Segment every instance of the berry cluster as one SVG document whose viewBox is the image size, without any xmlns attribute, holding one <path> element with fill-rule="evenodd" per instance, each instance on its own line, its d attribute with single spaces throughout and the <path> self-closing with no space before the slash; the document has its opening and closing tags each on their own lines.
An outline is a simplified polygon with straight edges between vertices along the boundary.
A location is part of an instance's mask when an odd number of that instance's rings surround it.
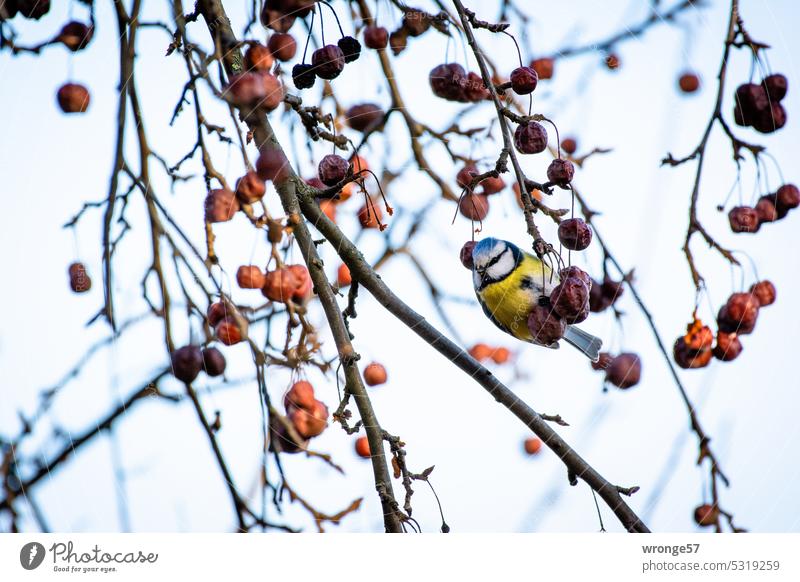
<svg viewBox="0 0 800 582">
<path fill-rule="evenodd" d="M 781 74 L 772 74 L 764 78 L 760 84 L 750 83 L 743 84 L 738 87 L 735 94 L 734 119 L 737 125 L 744 126 L 751 126 L 757 131 L 763 133 L 771 133 L 783 127 L 786 122 L 786 112 L 780 101 L 785 97 L 788 87 L 787 78 Z"/>
<path fill-rule="evenodd" d="M 507 363 L 511 358 L 511 353 L 509 349 L 504 347 L 491 347 L 484 343 L 476 343 L 468 352 L 473 358 L 480 362 L 484 362 L 491 361 L 499 365 Z"/>
<path fill-rule="evenodd" d="M 306 381 L 299 381 L 294 383 L 284 396 L 284 404 L 288 421 L 302 440 L 298 442 L 280 419 L 273 419 L 271 426 L 272 447 L 286 453 L 296 453 L 306 448 L 309 440 L 321 434 L 328 426 L 327 422 L 329 414 L 327 406 L 316 398 L 312 384 Z"/>
<path fill-rule="evenodd" d="M 214 329 L 215 335 L 219 341 L 228 346 L 237 344 L 242 341 L 247 334 L 247 321 L 227 306 L 222 300 L 209 305 L 207 312 L 207 320 L 210 327 Z"/>
<path fill-rule="evenodd" d="M 187 345 L 172 351 L 171 358 L 172 373 L 177 379 L 187 384 L 193 382 L 201 371 L 205 371 L 208 376 L 215 377 L 223 374 L 226 367 L 226 361 L 222 353 L 214 347 L 201 348 L 195 345 Z"/>
<path fill-rule="evenodd" d="M 429 81 L 431 89 L 436 96 L 449 101 L 464 102 L 479 102 L 489 98 L 490 94 L 479 74 L 472 72 L 467 73 L 462 66 L 456 63 L 436 65 L 429 73 Z"/>
<path fill-rule="evenodd" d="M 755 207 L 739 206 L 733 208 L 727 213 L 731 230 L 736 233 L 754 233 L 758 231 L 762 224 L 780 220 L 787 216 L 789 211 L 800 206 L 800 189 L 793 184 L 783 184 L 775 193 L 762 196 L 758 201 Z"/>
</svg>

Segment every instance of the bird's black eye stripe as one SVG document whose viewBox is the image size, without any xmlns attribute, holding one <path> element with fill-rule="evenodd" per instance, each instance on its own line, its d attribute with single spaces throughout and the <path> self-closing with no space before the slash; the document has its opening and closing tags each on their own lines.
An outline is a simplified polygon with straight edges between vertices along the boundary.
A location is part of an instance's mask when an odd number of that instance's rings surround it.
<svg viewBox="0 0 800 582">
<path fill-rule="evenodd" d="M 504 253 L 505 252 L 501 253 L 490 260 L 484 268 L 484 270 L 487 270 L 498 262 Z"/>
</svg>

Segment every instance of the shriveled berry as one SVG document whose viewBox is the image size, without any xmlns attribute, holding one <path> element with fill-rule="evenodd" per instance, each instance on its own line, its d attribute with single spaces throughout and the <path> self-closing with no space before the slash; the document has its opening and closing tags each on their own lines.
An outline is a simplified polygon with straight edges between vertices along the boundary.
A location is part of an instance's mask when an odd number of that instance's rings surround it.
<svg viewBox="0 0 800 582">
<path fill-rule="evenodd" d="M 71 21 L 63 26 L 57 38 L 59 42 L 63 44 L 70 50 L 74 52 L 82 49 L 86 47 L 93 37 L 94 27 L 77 21 Z"/>
<path fill-rule="evenodd" d="M 208 376 L 214 377 L 222 375 L 226 368 L 226 360 L 223 354 L 216 348 L 210 347 L 202 350 L 203 368 Z"/>
<path fill-rule="evenodd" d="M 685 337 L 682 336 L 677 339 L 673 347 L 673 357 L 678 366 L 685 369 L 695 369 L 707 366 L 711 360 L 712 354 L 710 346 L 700 349 L 692 349 L 688 344 Z"/>
<path fill-rule="evenodd" d="M 285 62 L 291 60 L 295 56 L 297 49 L 297 44 L 293 36 L 288 33 L 275 33 L 270 36 L 267 45 L 267 47 L 274 57 L 277 60 Z"/>
<path fill-rule="evenodd" d="M 295 87 L 300 90 L 310 88 L 314 85 L 317 76 L 315 72 L 315 67 L 310 64 L 301 63 L 295 65 L 292 70 L 292 77 Z"/>
<path fill-rule="evenodd" d="M 769 108 L 769 99 L 766 92 L 762 86 L 752 83 L 746 83 L 737 87 L 735 94 L 735 103 L 742 116 L 743 125 L 752 125 L 759 112 L 763 111 Z"/>
<path fill-rule="evenodd" d="M 769 280 L 763 280 L 753 284 L 750 288 L 750 292 L 758 299 L 759 307 L 762 307 L 770 305 L 774 303 L 776 298 L 776 288 Z"/>
<path fill-rule="evenodd" d="M 573 178 L 575 169 L 573 163 L 568 160 L 561 158 L 555 158 L 549 165 L 547 171 L 547 176 L 549 181 L 561 187 L 567 187 Z"/>
<path fill-rule="evenodd" d="M 598 371 L 607 370 L 610 366 L 614 358 L 610 353 L 606 352 L 601 352 L 597 362 L 592 361 L 590 363 L 593 370 Z"/>
<path fill-rule="evenodd" d="M 223 222 L 231 220 L 240 208 L 240 206 L 235 193 L 226 189 L 215 189 L 210 191 L 205 200 L 205 219 L 211 223 Z"/>
<path fill-rule="evenodd" d="M 272 301 L 285 303 L 291 300 L 299 283 L 292 272 L 285 267 L 273 271 L 267 272 L 265 276 L 265 283 L 262 289 L 262 294 Z"/>
<path fill-rule="evenodd" d="M 701 82 L 699 76 L 693 72 L 685 72 L 678 78 L 678 86 L 683 93 L 690 94 L 695 93 L 700 87 Z"/>
<path fill-rule="evenodd" d="M 786 184 L 777 189 L 775 200 L 775 206 L 778 212 L 784 212 L 796 208 L 800 205 L 800 189 L 793 184 Z"/>
<path fill-rule="evenodd" d="M 461 94 L 461 86 L 467 75 L 463 67 L 456 63 L 442 64 L 433 68 L 429 74 L 429 83 L 434 94 L 439 97 L 448 100 L 457 100 Z"/>
<path fill-rule="evenodd" d="M 758 231 L 760 226 L 758 212 L 753 208 L 745 206 L 739 206 L 731 209 L 728 214 L 729 222 L 732 231 L 736 233 L 754 233 Z"/>
<path fill-rule="evenodd" d="M 403 16 L 402 23 L 403 27 L 407 32 L 409 36 L 417 37 L 425 33 L 430 28 L 431 22 L 431 16 L 420 10 L 412 8 L 406 8 Z"/>
<path fill-rule="evenodd" d="M 770 195 L 760 197 L 755 207 L 755 210 L 758 216 L 759 223 L 773 222 L 779 218 L 774 201 L 776 197 Z"/>
<path fill-rule="evenodd" d="M 407 48 L 408 40 L 408 34 L 407 30 L 401 27 L 394 31 L 389 36 L 388 43 L 394 55 L 396 56 L 402 53 Z"/>
<path fill-rule="evenodd" d="M 688 349 L 695 351 L 706 350 L 712 346 L 714 337 L 710 328 L 702 323 L 699 319 L 696 319 L 687 326 L 687 332 L 683 338 L 685 344 Z"/>
<path fill-rule="evenodd" d="M 201 350 L 198 346 L 188 345 L 177 349 L 172 352 L 171 356 L 172 374 L 179 380 L 185 383 L 190 383 L 196 379 L 202 369 L 203 363 L 203 359 Z"/>
<path fill-rule="evenodd" d="M 469 102 L 477 102 L 488 99 L 491 95 L 487 89 L 481 76 L 473 72 L 469 72 L 462 84 L 462 91 L 459 100 Z"/>
<path fill-rule="evenodd" d="M 381 363 L 373 362 L 368 365 L 364 370 L 363 375 L 365 383 L 369 386 L 377 386 L 386 383 L 388 376 L 386 369 Z"/>
<path fill-rule="evenodd" d="M 747 334 L 752 332 L 755 326 L 758 316 L 760 305 L 758 298 L 754 294 L 748 293 L 734 293 L 730 297 L 725 305 L 721 308 L 717 319 L 719 330 L 729 333 L 736 332 L 740 334 Z"/>
<path fill-rule="evenodd" d="M 262 107 L 268 111 L 272 111 L 278 107 L 282 101 L 284 96 L 283 86 L 277 77 L 266 71 L 250 71 L 233 76 L 230 80 L 225 89 L 228 99 L 235 105 L 241 107 Z"/>
<path fill-rule="evenodd" d="M 245 70 L 264 71 L 268 72 L 274 63 L 273 53 L 265 46 L 260 44 L 251 44 L 245 53 L 244 58 Z"/>
<path fill-rule="evenodd" d="M 245 204 L 252 204 L 262 199 L 267 189 L 264 182 L 255 171 L 250 171 L 237 181 L 235 193 L 240 201 Z"/>
<path fill-rule="evenodd" d="M 463 266 L 468 269 L 472 269 L 474 265 L 473 260 L 473 250 L 477 243 L 474 241 L 467 241 L 462 247 L 460 251 L 460 260 Z"/>
<path fill-rule="evenodd" d="M 247 289 L 261 289 L 266 283 L 265 275 L 258 266 L 251 265 L 243 265 L 238 268 L 236 276 L 237 283 L 240 288 Z"/>
<path fill-rule="evenodd" d="M 318 174 L 319 178 L 325 185 L 330 186 L 336 185 L 344 179 L 348 172 L 349 164 L 345 159 L 338 155 L 334 154 L 327 154 L 320 162 L 318 168 Z"/>
<path fill-rule="evenodd" d="M 283 152 L 277 149 L 264 149 L 260 154 L 256 162 L 256 171 L 260 179 L 264 181 L 269 180 L 276 184 L 283 182 L 288 176 L 290 172 L 290 168 L 288 160 Z"/>
<path fill-rule="evenodd" d="M 358 40 L 351 36 L 344 36 L 336 43 L 342 52 L 345 63 L 353 62 L 360 57 L 361 49 L 361 45 Z"/>
<path fill-rule="evenodd" d="M 553 311 L 568 323 L 579 323 L 588 317 L 589 309 L 589 287 L 583 279 L 578 277 L 568 277 L 560 282 L 551 292 L 550 299 Z"/>
<path fill-rule="evenodd" d="M 535 455 L 539 453 L 542 447 L 542 442 L 540 438 L 535 437 L 531 437 L 524 440 L 523 446 L 525 453 L 529 455 Z"/>
<path fill-rule="evenodd" d="M 727 333 L 720 331 L 717 335 L 716 345 L 713 349 L 713 354 L 716 359 L 723 361 L 731 361 L 735 359 L 741 354 L 743 347 L 737 333 Z"/>
<path fill-rule="evenodd" d="M 608 69 L 613 71 L 619 69 L 621 65 L 621 61 L 620 57 L 616 54 L 613 53 L 606 56 L 604 60 L 604 63 Z"/>
<path fill-rule="evenodd" d="M 547 346 L 553 344 L 563 337 L 566 329 L 566 322 L 562 319 L 553 311 L 551 307 L 537 304 L 532 309 L 528 316 L 527 322 L 527 326 L 532 336 L 534 343 Z"/>
<path fill-rule="evenodd" d="M 786 95 L 788 88 L 788 80 L 783 74 L 773 74 L 764 78 L 762 82 L 762 86 L 771 101 L 781 101 Z"/>
<path fill-rule="evenodd" d="M 516 128 L 514 136 L 514 144 L 518 151 L 523 154 L 535 154 L 540 153 L 546 149 L 548 137 L 544 126 L 536 122 L 531 122 L 527 124 L 520 125 Z"/>
<path fill-rule="evenodd" d="M 86 112 L 90 104 L 90 94 L 87 88 L 81 84 L 67 83 L 60 87 L 57 93 L 57 99 L 59 106 L 64 113 L 81 113 Z"/>
<path fill-rule="evenodd" d="M 558 231 L 558 236 L 561 243 L 564 247 L 570 250 L 578 251 L 586 249 L 592 241 L 592 230 L 582 219 L 578 218 L 565 219 L 559 224 Z"/>
<path fill-rule="evenodd" d="M 590 288 L 589 301 L 590 311 L 594 313 L 599 313 L 610 307 L 612 303 L 604 294 L 602 284 L 592 280 L 592 284 Z"/>
<path fill-rule="evenodd" d="M 321 78 L 327 80 L 335 79 L 343 70 L 345 62 L 345 57 L 342 49 L 335 45 L 326 45 L 314 51 L 312 55 L 312 64 L 316 75 Z"/>
<path fill-rule="evenodd" d="M 759 112 L 754 119 L 752 124 L 753 128 L 762 133 L 768 134 L 780 129 L 786 124 L 787 116 L 785 108 L 779 102 L 772 102 L 768 108 Z"/>
<path fill-rule="evenodd" d="M 389 35 L 388 31 L 386 28 L 379 26 L 369 26 L 364 29 L 364 42 L 367 47 L 376 50 L 385 49 L 388 43 Z"/>
<path fill-rule="evenodd" d="M 463 216 L 472 220 L 482 221 L 488 215 L 489 207 L 489 200 L 484 194 L 469 193 L 464 195 L 459 203 L 459 210 Z"/>
<path fill-rule="evenodd" d="M 697 524 L 701 526 L 712 526 L 716 524 L 719 518 L 719 510 L 716 505 L 704 504 L 697 507 L 694 512 L 694 519 Z"/>
<path fill-rule="evenodd" d="M 370 447 L 368 438 L 366 436 L 362 436 L 355 440 L 355 452 L 359 457 L 367 459 L 371 457 Z"/>
<path fill-rule="evenodd" d="M 584 271 L 575 265 L 571 265 L 571 266 L 564 268 L 559 271 L 559 279 L 562 280 L 566 279 L 570 277 L 576 277 L 584 282 L 587 286 L 592 287 L 593 282 L 590 276 Z"/>
<path fill-rule="evenodd" d="M 379 126 L 383 121 L 385 115 L 383 110 L 377 105 L 373 103 L 362 103 L 350 107 L 345 114 L 346 122 L 348 126 L 357 131 L 364 132 L 368 132 Z"/>
<path fill-rule="evenodd" d="M 530 67 L 536 71 L 539 79 L 551 79 L 554 73 L 554 58 L 544 57 L 546 58 L 539 58 L 532 61 Z"/>
<path fill-rule="evenodd" d="M 286 268 L 293 274 L 296 283 L 292 298 L 296 303 L 303 304 L 311 298 L 313 289 L 313 282 L 307 268 L 303 265 L 296 264 L 294 265 L 290 265 Z"/>
<path fill-rule="evenodd" d="M 633 353 L 621 353 L 613 359 L 607 370 L 606 377 L 606 381 L 622 389 L 626 389 L 638 384 L 641 378 L 642 367 L 641 360 L 637 354 Z"/>
<path fill-rule="evenodd" d="M 538 74 L 532 67 L 522 66 L 515 69 L 511 72 L 510 79 L 512 86 L 512 90 L 519 95 L 526 95 L 532 93 L 536 88 L 538 81 Z"/>
</svg>

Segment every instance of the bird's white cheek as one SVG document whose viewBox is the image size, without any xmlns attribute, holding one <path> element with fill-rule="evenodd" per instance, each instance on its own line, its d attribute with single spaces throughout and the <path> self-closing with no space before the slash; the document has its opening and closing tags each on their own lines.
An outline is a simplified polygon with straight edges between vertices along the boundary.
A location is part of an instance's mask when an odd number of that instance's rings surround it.
<svg viewBox="0 0 800 582">
<path fill-rule="evenodd" d="M 473 270 L 472 274 L 473 276 L 473 282 L 474 286 L 476 289 L 480 288 L 482 282 L 480 276 L 476 270 Z"/>
</svg>

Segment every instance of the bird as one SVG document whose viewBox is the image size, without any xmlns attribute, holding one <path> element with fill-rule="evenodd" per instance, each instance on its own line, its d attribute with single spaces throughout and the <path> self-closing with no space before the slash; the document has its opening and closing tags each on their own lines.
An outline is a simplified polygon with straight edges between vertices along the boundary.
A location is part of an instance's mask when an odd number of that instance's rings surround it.
<svg viewBox="0 0 800 582">
<path fill-rule="evenodd" d="M 558 274 L 554 272 L 538 258 L 522 250 L 512 243 L 504 240 L 488 237 L 478 242 L 472 250 L 472 274 L 475 293 L 486 316 L 501 330 L 522 341 L 552 348 L 559 348 L 558 341 L 547 345 L 533 337 L 527 325 L 528 314 L 545 297 L 549 297 L 553 289 L 559 282 Z M 568 325 L 562 338 L 594 362 L 598 361 L 602 340 L 572 325 Z"/>
</svg>

